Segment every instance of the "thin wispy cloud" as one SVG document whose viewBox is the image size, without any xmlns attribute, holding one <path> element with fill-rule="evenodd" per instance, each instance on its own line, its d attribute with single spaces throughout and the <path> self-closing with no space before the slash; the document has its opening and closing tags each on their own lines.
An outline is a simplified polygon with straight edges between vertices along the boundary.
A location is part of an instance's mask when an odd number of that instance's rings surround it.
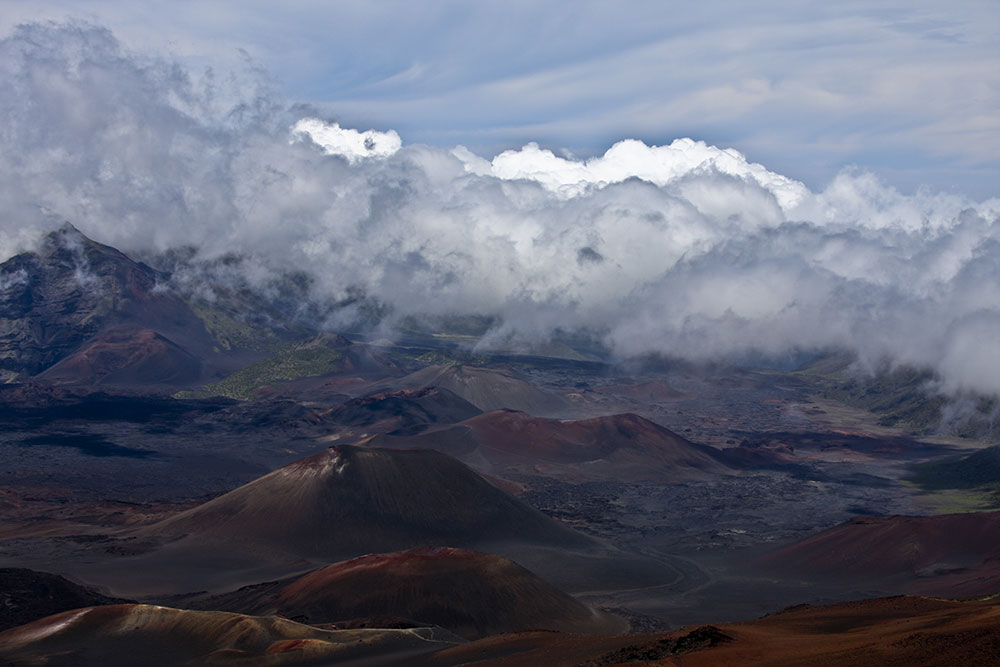
<svg viewBox="0 0 1000 667">
<path fill-rule="evenodd" d="M 123 40 L 174 55 L 196 70 L 234 60 L 242 48 L 282 83 L 288 98 L 315 104 L 345 127 L 397 130 L 405 142 L 449 147 L 460 144 L 489 156 L 532 141 L 593 157 L 620 139 L 633 138 L 658 146 L 686 136 L 736 148 L 758 161 L 820 189 L 844 166 L 859 165 L 879 171 L 887 181 L 909 192 L 922 184 L 985 197 L 1000 178 L 1000 58 L 997 53 L 1000 13 L 994 3 L 963 0 L 946 4 L 928 2 L 762 3 L 714 2 L 674 7 L 657 2 L 575 2 L 572 6 L 527 2 L 495 4 L 440 0 L 421 4 L 420 11 L 403 2 L 245 2 L 172 3 L 158 7 L 111 0 L 22 2 L 11 0 L 0 22 L 7 29 L 20 21 L 82 15 L 112 28 Z"/>
</svg>

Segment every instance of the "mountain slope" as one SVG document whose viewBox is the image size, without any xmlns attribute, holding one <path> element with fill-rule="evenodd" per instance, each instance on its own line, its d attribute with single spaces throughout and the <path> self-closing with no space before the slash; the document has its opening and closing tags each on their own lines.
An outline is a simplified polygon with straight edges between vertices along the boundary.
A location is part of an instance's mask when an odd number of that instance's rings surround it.
<svg viewBox="0 0 1000 667">
<path fill-rule="evenodd" d="M 765 567 L 783 574 L 821 580 L 828 579 L 857 582 L 874 582 L 882 588 L 899 592 L 918 592 L 954 596 L 982 595 L 1000 592 L 1000 511 L 923 517 L 859 517 L 783 548 L 765 557 L 762 562 Z"/>
<path fill-rule="evenodd" d="M 722 462 L 718 451 L 689 441 L 661 426 L 634 414 L 625 414 L 574 421 L 563 421 L 533 417 L 522 412 L 498 410 L 474 417 L 456 425 L 433 428 L 414 436 L 382 435 L 366 441 L 372 446 L 399 448 L 430 448 L 442 451 L 490 474 L 500 474 L 508 470 L 528 471 L 580 480 L 657 481 L 672 482 L 735 472 Z"/>
<path fill-rule="evenodd" d="M 571 632 L 610 632 L 623 623 L 592 610 L 515 563 L 500 556 L 461 549 L 443 548 L 422 548 L 387 554 L 370 555 L 335 564 L 292 578 L 252 586 L 199 601 L 196 606 L 203 609 L 221 609 L 259 615 L 276 614 L 313 624 L 372 617 L 401 617 L 413 619 L 420 623 L 442 626 L 465 637 L 478 637 L 505 632 L 538 628 Z"/>
<path fill-rule="evenodd" d="M 127 326 L 104 331 L 86 343 L 77 351 L 64 358 L 41 373 L 38 377 L 59 382 L 94 385 L 154 385 L 185 386 L 197 383 L 203 373 L 201 361 L 163 336 L 149 329 Z"/>
<path fill-rule="evenodd" d="M 401 374 L 400 369 L 387 356 L 365 344 L 353 342 L 336 334 L 320 333 L 304 340 L 286 345 L 271 356 L 244 367 L 220 381 L 207 385 L 206 389 L 214 393 L 245 400 L 262 397 L 285 397 L 308 402 L 329 399 L 329 392 L 322 389 L 323 385 L 337 378 L 351 378 L 363 383 L 362 376 L 379 380 Z"/>
<path fill-rule="evenodd" d="M 450 390 L 481 410 L 488 411 L 507 408 L 542 416 L 561 414 L 569 407 L 565 400 L 558 396 L 544 392 L 510 371 L 456 364 L 446 365 L 432 365 L 386 384 L 385 389 L 420 389 L 433 386 Z"/>
<path fill-rule="evenodd" d="M 82 607 L 122 603 L 127 601 L 102 595 L 92 590 L 73 583 L 60 576 L 21 568 L 0 568 L 0 630 L 21 625 L 40 618 L 64 611 Z"/>
<path fill-rule="evenodd" d="M 449 648 L 434 655 L 434 665 L 484 664 L 499 667 L 601 667 L 611 665 L 682 665 L 686 667 L 707 667 L 752 665 L 756 667 L 886 667 L 937 667 L 941 665 L 997 665 L 1000 640 L 1000 606 L 994 602 L 959 602 L 910 597 L 894 597 L 822 606 L 803 605 L 753 621 L 690 628 L 663 634 L 593 637 L 543 633 L 523 633 L 491 637 Z"/>
<path fill-rule="evenodd" d="M 341 559 L 372 552 L 387 552 L 419 546 L 443 545 L 478 548 L 498 543 L 529 543 L 556 546 L 585 546 L 592 542 L 494 487 L 460 462 L 435 451 L 396 451 L 340 445 L 291 464 L 202 505 L 144 529 L 144 535 L 183 536 L 188 543 L 193 540 L 223 543 L 244 553 L 255 551 L 290 554 L 303 558 Z"/>
<path fill-rule="evenodd" d="M 345 427 L 372 432 L 416 433 L 434 424 L 451 424 L 482 414 L 480 410 L 464 399 L 447 389 L 436 387 L 375 393 L 347 401 L 325 413 L 324 418 L 328 421 Z"/>
<path fill-rule="evenodd" d="M 167 276 L 143 264 L 137 263 L 113 248 L 91 241 L 69 224 L 45 237 L 38 252 L 17 255 L 0 265 L 0 369 L 24 375 L 35 375 L 76 350 L 84 343 L 108 328 L 127 325 L 153 330 L 195 356 L 212 350 L 213 342 L 200 319 L 183 300 L 162 288 Z"/>
<path fill-rule="evenodd" d="M 55 615 L 0 633 L 0 662 L 6 665 L 28 665 L 130 667 L 138 664 L 159 665 L 231 664 L 302 665 L 326 665 L 361 660 L 376 664 L 388 664 L 455 644 L 455 637 L 431 628 L 400 630 L 324 630 L 276 617 L 256 617 L 230 613 L 182 610 L 159 606 L 126 604 L 78 609 Z"/>
</svg>

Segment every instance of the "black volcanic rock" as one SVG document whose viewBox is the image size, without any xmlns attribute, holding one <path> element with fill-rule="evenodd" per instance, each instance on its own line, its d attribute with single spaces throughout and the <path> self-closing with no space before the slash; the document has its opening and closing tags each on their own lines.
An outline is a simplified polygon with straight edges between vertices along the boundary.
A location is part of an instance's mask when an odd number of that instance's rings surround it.
<svg viewBox="0 0 1000 667">
<path fill-rule="evenodd" d="M 144 264 L 135 262 L 114 248 L 92 241 L 68 224 L 46 236 L 38 251 L 17 255 L 0 265 L 0 370 L 26 375 L 35 375 L 59 361 L 108 328 L 129 325 L 153 330 L 194 355 L 212 349 L 213 342 L 202 322 L 183 300 L 162 287 L 168 277 Z"/>
<path fill-rule="evenodd" d="M 30 382 L 0 384 L 0 428 L 19 430 L 47 427 L 58 421 L 81 421 L 93 423 L 105 421 L 124 422 L 172 426 L 212 414 L 234 406 L 236 401 L 222 397 L 206 399 L 176 399 L 157 395 L 129 394 L 112 394 L 85 386 Z"/>
<path fill-rule="evenodd" d="M 84 607 L 124 603 L 128 600 L 107 597 L 87 588 L 73 583 L 60 576 L 22 568 L 1 568 L 0 573 L 0 630 L 24 624 L 59 612 Z"/>
</svg>

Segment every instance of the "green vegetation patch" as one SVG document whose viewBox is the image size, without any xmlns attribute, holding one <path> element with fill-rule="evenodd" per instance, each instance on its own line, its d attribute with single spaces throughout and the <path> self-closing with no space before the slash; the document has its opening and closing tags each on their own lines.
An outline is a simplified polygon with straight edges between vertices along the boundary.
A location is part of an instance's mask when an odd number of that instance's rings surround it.
<svg viewBox="0 0 1000 667">
<path fill-rule="evenodd" d="M 991 510 L 1000 508 L 1000 446 L 993 446 L 956 459 L 929 462 L 916 466 L 906 482 L 925 492 L 925 497 L 920 501 L 936 513 L 952 513 Z"/>
<path fill-rule="evenodd" d="M 854 378 L 835 375 L 825 377 L 826 381 L 820 392 L 821 397 L 839 401 L 847 405 L 865 409 L 879 415 L 879 424 L 883 426 L 908 426 L 915 430 L 923 432 L 936 428 L 940 422 L 946 398 L 940 395 L 929 395 L 924 388 L 934 377 L 928 372 L 902 366 L 890 371 L 882 371 L 871 377 L 863 378 Z"/>
<path fill-rule="evenodd" d="M 990 511 L 1000 508 L 1000 485 L 991 487 L 987 486 L 976 489 L 951 489 L 929 492 L 922 496 L 919 501 L 931 514 L 951 514 Z"/>
<path fill-rule="evenodd" d="M 931 370 L 905 366 L 893 367 L 886 363 L 871 376 L 852 372 L 854 356 L 846 353 L 834 353 L 818 359 L 796 372 L 799 377 L 811 383 L 818 396 L 877 414 L 880 426 L 904 428 L 916 434 L 934 433 L 942 427 L 942 419 L 949 404 L 949 397 L 933 390 L 937 378 Z M 976 438 L 990 438 L 1000 433 L 1000 425 L 995 418 L 998 407 L 998 398 L 989 396 L 976 396 L 973 410 L 964 418 L 946 425 L 949 431 L 961 437 Z"/>
<path fill-rule="evenodd" d="M 256 326 L 246 321 L 233 317 L 221 310 L 202 304 L 190 303 L 191 308 L 203 322 L 207 331 L 215 340 L 221 349 L 227 350 L 242 349 L 269 352 L 278 349 L 282 342 L 281 338 L 274 332 L 265 327 Z"/>
<path fill-rule="evenodd" d="M 958 459 L 932 462 L 916 465 L 909 480 L 924 490 L 959 489 L 974 489 L 991 485 L 1000 485 L 1000 446 L 992 446 Z"/>
<path fill-rule="evenodd" d="M 429 365 L 439 365 L 462 364 L 479 366 L 488 364 L 492 358 L 487 356 L 476 354 L 464 349 L 456 348 L 431 349 L 426 347 L 386 346 L 380 348 L 381 352 L 399 366 L 414 371 Z"/>
<path fill-rule="evenodd" d="M 292 348 L 284 350 L 273 356 L 246 367 L 217 382 L 206 385 L 205 389 L 216 395 L 221 395 L 241 400 L 250 400 L 257 388 L 274 382 L 322 375 L 341 370 L 343 352 L 323 347 L 311 347 L 309 348 Z"/>
</svg>

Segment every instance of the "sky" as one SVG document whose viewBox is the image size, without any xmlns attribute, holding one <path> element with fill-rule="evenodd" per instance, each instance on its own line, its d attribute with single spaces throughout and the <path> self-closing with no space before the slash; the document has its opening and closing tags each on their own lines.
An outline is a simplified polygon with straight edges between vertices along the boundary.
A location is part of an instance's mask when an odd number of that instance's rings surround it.
<svg viewBox="0 0 1000 667">
<path fill-rule="evenodd" d="M 598 155 L 619 139 L 635 138 L 656 146 L 684 137 L 735 149 L 778 172 L 793 176 L 816 190 L 847 166 L 869 168 L 906 193 L 922 185 L 983 198 L 996 195 L 1000 163 L 1000 8 L 994 0 L 941 2 L 713 2 L 690 3 L 581 1 L 569 3 L 522 1 L 499 3 L 435 0 L 418 3 L 390 1 L 164 2 L 3 0 L 0 4 L 0 31 L 24 21 L 81 17 L 110 28 L 128 49 L 167 54 L 193 69 L 237 67 L 246 57 L 268 73 L 285 98 L 319 106 L 323 115 L 355 129 L 395 129 L 405 142 L 447 147 L 461 144 L 486 157 L 530 142 L 583 157 Z"/>
<path fill-rule="evenodd" d="M 302 311 L 333 332 L 357 326 L 364 303 L 384 314 L 385 336 L 404 316 L 489 315 L 496 320 L 478 346 L 531 349 L 561 332 L 586 331 L 621 359 L 653 353 L 700 360 L 765 359 L 777 364 L 824 350 L 850 350 L 864 372 L 886 362 L 931 368 L 937 390 L 1000 394 L 1000 199 L 998 190 L 1000 81 L 996 3 L 952 2 L 941 12 L 931 3 L 779 4 L 707 3 L 669 12 L 663 3 L 420 3 L 421 13 L 395 2 L 184 3 L 0 2 L 0 261 L 36 246 L 44 233 L 68 221 L 92 238 L 152 262 L 180 260 L 168 286 L 212 300 L 216 283 L 270 294 L 294 271 L 309 288 Z M 0 291 L 32 277 L 0 272 Z"/>
</svg>

